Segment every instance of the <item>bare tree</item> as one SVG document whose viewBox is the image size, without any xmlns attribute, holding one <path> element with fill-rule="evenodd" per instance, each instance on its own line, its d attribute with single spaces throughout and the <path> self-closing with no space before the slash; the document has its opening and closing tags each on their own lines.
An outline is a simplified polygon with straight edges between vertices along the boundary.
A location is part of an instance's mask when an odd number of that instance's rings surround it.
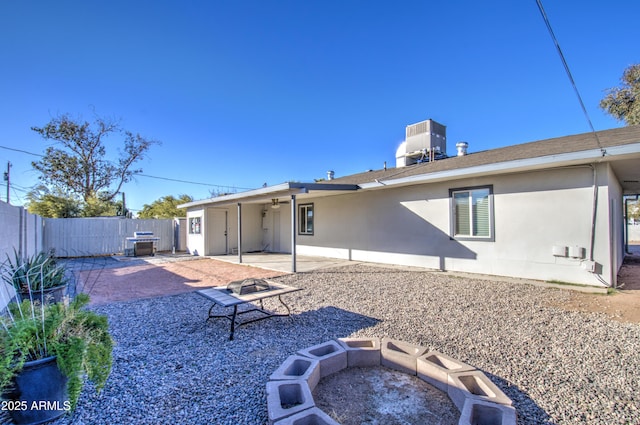
<svg viewBox="0 0 640 425">
<path fill-rule="evenodd" d="M 152 145 L 161 143 L 159 141 L 148 139 L 121 128 L 117 122 L 97 117 L 92 124 L 81 119 L 73 119 L 65 114 L 54 118 L 43 127 L 31 127 L 46 140 L 55 140 L 56 144 L 47 148 L 43 159 L 32 163 L 33 167 L 41 173 L 40 180 L 46 186 L 70 195 L 80 197 L 85 204 L 96 201 L 109 202 L 120 192 L 123 184 L 128 182 L 137 174 L 141 173 L 143 169 L 133 169 L 134 164 L 144 158 Z M 113 161 L 107 155 L 107 142 L 116 135 L 124 146 Z"/>
</svg>

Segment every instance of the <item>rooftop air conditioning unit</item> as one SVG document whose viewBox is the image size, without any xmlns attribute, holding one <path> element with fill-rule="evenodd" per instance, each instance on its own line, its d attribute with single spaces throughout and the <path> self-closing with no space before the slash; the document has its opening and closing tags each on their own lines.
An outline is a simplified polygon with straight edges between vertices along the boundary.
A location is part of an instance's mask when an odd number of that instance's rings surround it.
<svg viewBox="0 0 640 425">
<path fill-rule="evenodd" d="M 439 158 L 446 157 L 446 126 L 438 123 L 429 118 L 428 120 L 407 126 L 406 129 L 405 141 L 401 144 L 396 153 L 396 167 L 401 167 L 427 161 L 431 161 Z"/>
</svg>

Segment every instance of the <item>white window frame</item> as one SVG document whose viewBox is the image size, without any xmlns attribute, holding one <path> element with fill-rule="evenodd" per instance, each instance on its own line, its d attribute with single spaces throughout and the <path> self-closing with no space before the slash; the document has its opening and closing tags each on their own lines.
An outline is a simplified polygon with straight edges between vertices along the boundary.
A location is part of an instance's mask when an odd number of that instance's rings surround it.
<svg viewBox="0 0 640 425">
<path fill-rule="evenodd" d="M 450 210 L 450 235 L 452 239 L 458 240 L 481 241 L 495 241 L 494 201 L 492 185 L 457 188 L 449 190 Z M 474 211 L 478 211 L 474 209 L 474 192 L 476 195 L 482 192 L 486 192 L 486 197 L 488 201 L 487 221 L 486 226 L 488 227 L 489 235 L 477 235 L 478 228 L 474 228 Z M 467 224 L 469 230 L 468 234 L 464 234 L 458 233 L 459 229 L 457 228 L 458 218 L 458 210 L 456 200 L 456 195 L 463 195 L 467 195 L 468 202 L 467 206 L 468 214 L 466 225 Z"/>
<path fill-rule="evenodd" d="M 189 234 L 201 234 L 202 232 L 202 217 L 200 216 L 189 217 L 188 223 L 189 225 Z"/>
<path fill-rule="evenodd" d="M 314 203 L 308 203 L 306 204 L 300 204 L 298 207 L 298 220 L 299 218 L 298 233 L 300 235 L 314 235 L 315 219 Z M 311 213 L 311 221 L 309 224 L 308 215 L 309 210 Z"/>
</svg>

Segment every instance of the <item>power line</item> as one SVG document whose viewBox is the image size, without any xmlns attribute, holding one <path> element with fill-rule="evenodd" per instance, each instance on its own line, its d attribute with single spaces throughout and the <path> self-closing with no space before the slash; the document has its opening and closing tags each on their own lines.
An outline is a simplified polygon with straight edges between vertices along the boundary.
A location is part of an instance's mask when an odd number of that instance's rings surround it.
<svg viewBox="0 0 640 425">
<path fill-rule="evenodd" d="M 585 117 L 591 130 L 595 137 L 598 146 L 604 157 L 605 151 L 601 145 L 597 132 L 596 132 L 577 86 L 571 72 L 558 41 L 554 33 L 547 15 L 542 4 L 542 0 L 536 0 L 538 8 L 546 25 L 548 31 L 554 43 L 566 73 L 577 97 Z"/>
<path fill-rule="evenodd" d="M 17 152 L 24 153 L 30 155 L 41 157 L 44 157 L 44 155 L 26 151 L 24 150 L 2 146 L 0 144 L 0 148 Z"/>
<path fill-rule="evenodd" d="M 176 179 L 165 177 L 148 175 L 139 173 L 134 176 L 139 176 L 169 181 L 173 181 L 187 184 L 200 185 L 211 187 L 226 188 L 231 188 L 245 190 L 250 190 L 255 188 L 240 187 L 229 185 L 222 185 L 209 183 L 197 182 L 190 181 L 186 180 Z M 45 157 L 45 155 L 35 153 L 24 150 L 9 147 L 0 145 L 0 149 L 4 149 L 22 153 L 34 156 L 41 157 Z"/>
<path fill-rule="evenodd" d="M 225 188 L 232 188 L 248 190 L 255 189 L 253 188 L 238 187 L 236 186 L 222 185 L 207 183 L 199 182 L 195 182 L 177 179 L 163 177 L 155 176 L 144 174 L 136 174 L 136 176 L 140 176 L 149 178 L 153 178 L 163 180 L 172 181 L 197 185 L 220 187 Z"/>
</svg>

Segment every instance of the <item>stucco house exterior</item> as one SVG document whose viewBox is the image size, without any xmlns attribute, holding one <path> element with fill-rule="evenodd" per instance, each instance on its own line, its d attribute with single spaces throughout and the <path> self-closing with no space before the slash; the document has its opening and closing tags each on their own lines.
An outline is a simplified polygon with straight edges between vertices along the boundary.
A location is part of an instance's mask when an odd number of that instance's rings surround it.
<svg viewBox="0 0 640 425">
<path fill-rule="evenodd" d="M 295 255 L 318 256 L 464 272 L 563 282 L 604 287 L 616 285 L 616 276 L 625 256 L 623 196 L 640 193 L 640 125 L 543 140 L 479 152 L 466 153 L 464 145 L 458 143 L 459 155 L 447 157 L 445 127 L 429 120 L 407 127 L 407 139 L 397 153 L 397 166 L 311 183 L 286 183 L 184 204 L 187 209 L 187 248 L 194 255 L 240 255 L 247 252 L 291 253 L 295 272 Z"/>
</svg>

